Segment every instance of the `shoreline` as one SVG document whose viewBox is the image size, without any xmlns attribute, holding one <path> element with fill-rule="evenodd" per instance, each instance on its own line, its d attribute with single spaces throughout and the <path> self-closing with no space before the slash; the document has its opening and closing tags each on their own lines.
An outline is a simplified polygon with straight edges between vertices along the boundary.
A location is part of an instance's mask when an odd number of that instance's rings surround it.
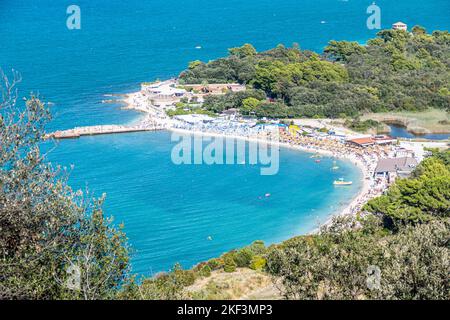
<svg viewBox="0 0 450 320">
<path fill-rule="evenodd" d="M 356 207 L 363 198 L 369 195 L 371 180 L 367 180 L 366 177 L 370 176 L 371 172 L 362 162 L 362 161 L 355 157 L 336 155 L 332 152 L 327 150 L 318 148 L 313 150 L 301 146 L 293 145 L 283 142 L 278 142 L 271 140 L 245 136 L 221 134 L 212 132 L 194 131 L 176 128 L 168 128 L 167 131 L 176 132 L 183 134 L 188 134 L 215 137 L 223 137 L 242 140 L 249 142 L 254 142 L 256 143 L 261 142 L 266 143 L 272 146 L 276 146 L 307 153 L 314 154 L 318 154 L 338 158 L 338 159 L 350 162 L 357 167 L 361 174 L 362 189 L 354 196 L 348 204 L 334 210 L 334 211 L 327 215 L 327 219 L 318 227 L 307 233 L 308 234 L 313 234 L 319 232 L 321 227 L 330 225 L 335 217 L 341 216 L 352 215 L 352 208 Z"/>
<path fill-rule="evenodd" d="M 330 211 L 325 220 L 316 227 L 306 234 L 311 234 L 318 233 L 322 227 L 326 227 L 330 225 L 335 217 L 351 215 L 356 215 L 362 205 L 371 199 L 379 195 L 375 192 L 371 193 L 374 180 L 372 177 L 372 171 L 368 164 L 366 164 L 354 153 L 337 153 L 315 146 L 311 148 L 296 144 L 271 140 L 253 136 L 246 136 L 234 134 L 230 134 L 177 128 L 173 126 L 173 120 L 167 116 L 164 110 L 159 110 L 155 107 L 150 105 L 142 91 L 137 91 L 125 95 L 123 100 L 126 106 L 122 108 L 129 110 L 133 110 L 142 114 L 141 118 L 135 121 L 143 126 L 147 123 L 157 123 L 162 126 L 169 132 L 175 132 L 187 134 L 237 139 L 256 143 L 261 142 L 303 152 L 314 154 L 315 153 L 331 157 L 350 162 L 360 170 L 362 187 L 350 201 L 350 202 Z M 385 185 L 382 191 L 386 189 Z"/>
</svg>

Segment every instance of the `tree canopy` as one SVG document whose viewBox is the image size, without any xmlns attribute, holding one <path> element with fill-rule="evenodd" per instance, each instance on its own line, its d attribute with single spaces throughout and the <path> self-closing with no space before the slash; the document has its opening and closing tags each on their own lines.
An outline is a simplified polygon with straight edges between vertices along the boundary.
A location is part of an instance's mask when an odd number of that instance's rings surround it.
<svg viewBox="0 0 450 320">
<path fill-rule="evenodd" d="M 450 217 L 450 165 L 445 163 L 441 158 L 449 157 L 450 151 L 442 152 L 443 155 L 425 159 L 416 170 L 414 176 L 408 179 L 398 179 L 386 194 L 372 200 L 365 205 L 364 209 L 375 214 L 381 214 L 391 222 L 398 224 L 422 223 L 437 218 Z"/>
<path fill-rule="evenodd" d="M 188 69 L 180 74 L 181 81 L 187 83 L 215 82 L 219 83 L 236 82 L 244 84 L 251 88 L 262 90 L 274 105 L 274 114 L 285 114 L 289 117 L 326 117 L 335 118 L 343 115 L 354 117 L 365 112 L 400 111 L 418 111 L 433 108 L 450 110 L 450 68 L 450 34 L 446 31 L 435 31 L 428 35 L 423 27 L 415 26 L 410 33 L 400 30 L 383 30 L 378 33 L 377 38 L 369 40 L 366 45 L 347 41 L 330 41 L 322 55 L 306 50 L 300 50 L 297 44 L 290 48 L 281 45 L 268 51 L 258 52 L 249 44 L 229 50 L 229 56 L 206 63 L 192 62 Z M 230 104 L 229 108 L 239 108 L 243 106 Z"/>
<path fill-rule="evenodd" d="M 433 156 L 425 160 L 415 171 L 411 178 L 401 179 L 391 186 L 386 194 L 374 199 L 367 204 L 359 217 L 338 217 L 329 225 L 323 227 L 318 234 L 297 237 L 271 247 L 266 257 L 268 272 L 280 279 L 283 285 L 282 292 L 287 299 L 441 299 L 448 300 L 450 296 L 448 277 L 450 270 L 448 240 L 450 236 L 450 188 L 449 163 L 441 160 L 450 157 L 450 150 L 441 152 L 435 151 Z"/>
</svg>

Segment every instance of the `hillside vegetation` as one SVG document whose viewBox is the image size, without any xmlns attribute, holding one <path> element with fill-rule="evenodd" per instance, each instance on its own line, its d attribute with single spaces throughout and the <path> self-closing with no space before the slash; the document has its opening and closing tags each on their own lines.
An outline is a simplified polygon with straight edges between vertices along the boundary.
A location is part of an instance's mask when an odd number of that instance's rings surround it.
<svg viewBox="0 0 450 320">
<path fill-rule="evenodd" d="M 438 152 L 419 166 L 411 178 L 398 180 L 385 194 L 370 201 L 363 210 L 364 214 L 359 217 L 336 218 L 332 225 L 323 228 L 319 234 L 294 238 L 282 244 L 271 248 L 266 256 L 268 273 L 281 278 L 284 286 L 284 298 L 292 299 L 450 299 L 450 285 L 448 278 L 450 271 L 450 160 L 450 151 Z"/>
<path fill-rule="evenodd" d="M 220 257 L 199 264 L 191 270 L 183 270 L 178 266 L 172 271 L 130 286 L 122 293 L 121 298 L 144 299 L 175 299 L 184 298 L 223 299 L 252 297 L 265 297 L 264 292 L 271 292 L 270 298 L 282 297 L 288 299 L 450 299 L 450 285 L 448 278 L 450 271 L 450 150 L 442 152 L 436 151 L 418 167 L 411 178 L 398 180 L 385 194 L 370 201 L 358 217 L 336 217 L 332 224 L 324 227 L 316 234 L 296 237 L 277 245 L 266 247 L 262 241 L 256 241 L 247 247 L 225 253 Z M 257 272 L 263 272 L 272 277 L 274 285 L 268 286 L 263 277 Z M 255 271 L 242 272 L 247 268 Z M 244 290 L 242 284 L 249 286 Z"/>
<path fill-rule="evenodd" d="M 242 114 L 250 114 L 262 117 L 284 118 L 289 117 L 321 117 L 334 118 L 355 117 L 367 112 L 412 111 L 421 111 L 431 108 L 450 110 L 450 34 L 446 31 L 435 31 L 428 35 L 423 28 L 416 26 L 411 33 L 399 30 L 386 30 L 379 32 L 377 38 L 370 40 L 363 46 L 355 42 L 341 41 L 331 41 L 324 51 L 322 55 L 306 50 L 301 50 L 298 45 L 288 48 L 281 45 L 271 50 L 259 53 L 249 44 L 229 50 L 229 56 L 206 63 L 199 61 L 191 62 L 188 69 L 180 74 L 180 82 L 185 83 L 220 83 L 235 82 L 246 84 L 250 90 L 238 93 L 229 93 L 224 96 L 212 96 L 206 99 L 204 106 L 207 110 L 218 112 L 231 108 L 239 108 Z"/>
<path fill-rule="evenodd" d="M 75 192 L 67 184 L 67 176 L 62 168 L 52 166 L 45 162 L 40 147 L 45 139 L 45 126 L 50 118 L 50 114 L 44 103 L 36 96 L 30 96 L 23 105 L 19 105 L 16 88 L 21 79 L 17 73 L 13 73 L 13 79 L 9 80 L 0 70 L 0 91 L 2 95 L 0 99 L 0 299 L 113 299 L 123 284 L 127 282 L 129 267 L 129 252 L 126 237 L 119 226 L 113 226 L 112 221 L 104 215 L 102 208 L 103 199 L 92 199 L 89 194 L 79 191 Z"/>
</svg>

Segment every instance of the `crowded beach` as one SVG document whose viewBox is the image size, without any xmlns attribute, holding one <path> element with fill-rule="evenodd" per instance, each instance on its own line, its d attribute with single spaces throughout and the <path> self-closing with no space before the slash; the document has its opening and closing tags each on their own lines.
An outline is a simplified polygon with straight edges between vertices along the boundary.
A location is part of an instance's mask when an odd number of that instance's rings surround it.
<svg viewBox="0 0 450 320">
<path fill-rule="evenodd" d="M 367 201 L 383 193 L 396 178 L 408 176 L 426 155 L 425 147 L 445 147 L 445 143 L 417 143 L 402 141 L 386 136 L 361 135 L 342 127 L 337 127 L 325 121 L 308 119 L 293 119 L 286 122 L 281 120 L 265 119 L 254 119 L 240 116 L 238 110 L 227 110 L 223 113 L 215 116 L 211 116 L 203 114 L 187 114 L 168 117 L 167 111 L 173 109 L 183 98 L 201 105 L 205 96 L 209 94 L 224 94 L 228 90 L 235 91 L 246 90 L 243 86 L 236 84 L 221 84 L 180 86 L 175 78 L 167 81 L 148 84 L 143 84 L 140 91 L 127 96 L 126 100 L 127 108 L 146 113 L 141 121 L 141 125 L 158 126 L 168 130 L 212 136 L 224 136 L 252 141 L 262 141 L 311 153 L 312 161 L 320 162 L 320 156 L 324 155 L 338 159 L 347 159 L 360 168 L 364 177 L 363 187 L 361 191 L 348 206 L 340 210 L 339 214 L 355 214 L 359 212 Z"/>
</svg>

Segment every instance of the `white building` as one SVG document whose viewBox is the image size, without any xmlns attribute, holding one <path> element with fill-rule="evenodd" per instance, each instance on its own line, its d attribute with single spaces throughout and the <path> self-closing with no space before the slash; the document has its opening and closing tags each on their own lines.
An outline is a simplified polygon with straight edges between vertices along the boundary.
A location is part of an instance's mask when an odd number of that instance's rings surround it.
<svg viewBox="0 0 450 320">
<path fill-rule="evenodd" d="M 152 83 L 150 84 L 141 84 L 141 90 L 150 100 L 153 105 L 159 107 L 165 108 L 170 107 L 176 103 L 181 101 L 184 97 L 189 99 L 191 95 L 187 91 L 183 89 L 177 88 L 177 82 L 174 80 L 168 80 L 168 81 Z"/>
<path fill-rule="evenodd" d="M 402 22 L 397 22 L 392 25 L 392 29 L 396 30 L 400 30 L 407 31 L 408 27 L 407 29 L 407 24 L 406 24 Z"/>
</svg>

